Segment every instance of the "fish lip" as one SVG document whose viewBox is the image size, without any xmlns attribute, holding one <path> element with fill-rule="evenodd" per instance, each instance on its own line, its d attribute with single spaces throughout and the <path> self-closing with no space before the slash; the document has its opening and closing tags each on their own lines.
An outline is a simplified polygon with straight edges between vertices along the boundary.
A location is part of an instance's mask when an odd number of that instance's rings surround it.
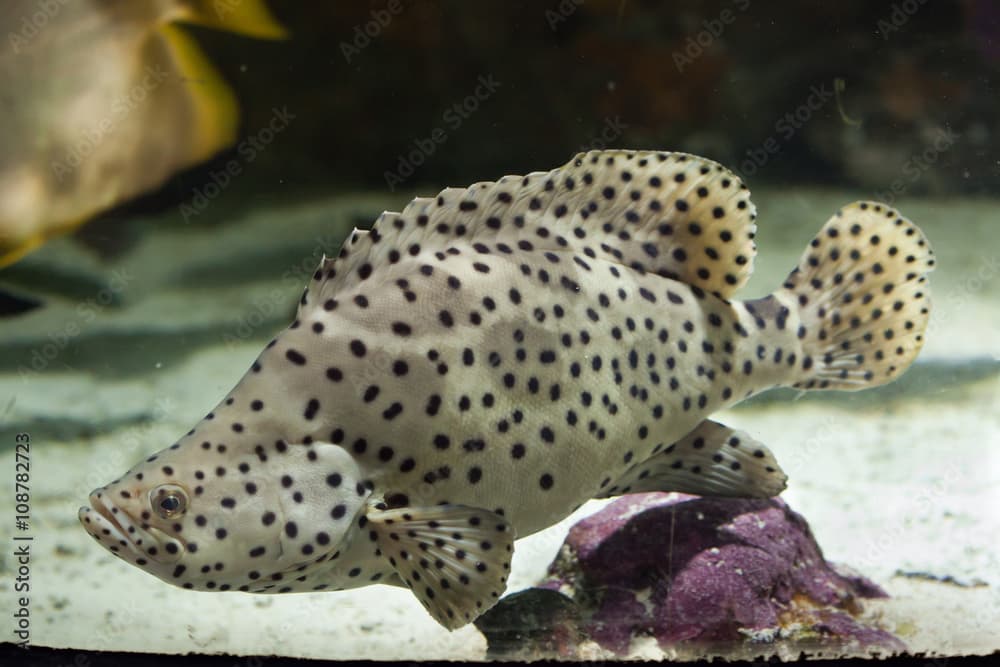
<svg viewBox="0 0 1000 667">
<path fill-rule="evenodd" d="M 106 494 L 92 494 L 90 498 L 91 509 L 107 525 L 98 527 L 111 529 L 120 546 L 123 540 L 134 558 L 170 564 L 178 560 L 186 545 L 179 539 L 173 540 L 177 542 L 179 547 L 176 554 L 166 553 L 165 545 L 172 540 L 161 531 L 151 526 L 145 528 L 127 512 L 113 503 Z M 154 557 L 143 546 L 157 546 L 157 553 Z M 98 537 L 102 537 L 97 528 L 90 532 Z M 119 510 L 114 513 L 113 508 Z M 85 511 L 89 508 L 80 508 Z"/>
<path fill-rule="evenodd" d="M 117 519 L 110 506 L 106 503 L 104 499 L 93 495 L 90 499 L 91 508 L 95 511 L 107 521 L 123 535 L 130 543 L 132 541 L 126 527 Z M 123 512 L 120 508 L 118 512 Z"/>
<path fill-rule="evenodd" d="M 106 549 L 111 545 L 119 547 L 118 549 L 109 549 L 116 555 L 123 558 L 125 554 L 119 549 L 123 546 L 133 558 L 142 557 L 142 550 L 128 530 L 129 522 L 120 520 L 112 510 L 109 501 L 105 500 L 102 493 L 100 498 L 96 492 L 90 495 L 90 507 L 81 507 L 78 515 L 88 533 L 97 538 Z M 94 520 L 88 523 L 88 514 L 94 514 Z M 118 514 L 124 514 L 123 510 L 119 509 Z"/>
</svg>

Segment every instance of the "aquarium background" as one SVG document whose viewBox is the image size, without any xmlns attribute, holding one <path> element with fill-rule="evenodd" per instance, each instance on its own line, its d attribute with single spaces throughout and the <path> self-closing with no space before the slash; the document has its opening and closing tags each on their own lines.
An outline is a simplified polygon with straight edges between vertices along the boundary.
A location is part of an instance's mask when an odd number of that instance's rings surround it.
<svg viewBox="0 0 1000 667">
<path fill-rule="evenodd" d="M 290 41 L 262 43 L 199 28 L 196 33 L 243 103 L 247 137 L 267 126 L 276 107 L 296 115 L 272 150 L 262 151 L 249 173 L 272 195 L 309 188 L 328 195 L 332 188 L 386 188 L 388 173 L 403 181 L 396 189 L 483 179 L 560 164 L 577 150 L 602 146 L 663 146 L 713 157 L 759 185 L 769 182 L 849 186 L 871 195 L 891 190 L 896 179 L 905 180 L 907 194 L 988 193 L 997 175 L 997 117 L 993 103 L 1000 52 L 996 39 L 1000 12 L 989 2 L 838 3 L 656 2 L 609 0 L 486 3 L 400 2 L 282 3 L 274 10 L 294 34 Z M 181 198 L 204 177 L 199 169 L 165 190 Z"/>
<path fill-rule="evenodd" d="M 14 536 L 32 534 L 31 643 L 73 649 L 292 655 L 343 659 L 484 658 L 487 642 L 474 626 L 450 634 L 435 624 L 408 592 L 381 586 L 340 593 L 268 597 L 179 591 L 113 558 L 89 540 L 75 517 L 88 492 L 182 435 L 234 385 L 265 343 L 291 320 L 303 285 L 324 253 L 333 255 L 351 228 L 367 228 L 382 210 L 399 210 L 413 196 L 560 165 L 578 151 L 604 147 L 686 151 L 717 160 L 743 176 L 759 212 L 756 269 L 744 296 L 761 296 L 780 283 L 811 237 L 836 208 L 855 199 L 879 199 L 896 206 L 926 232 L 939 258 L 931 280 L 934 308 L 924 351 L 901 381 L 859 394 L 768 392 L 719 417 L 769 444 L 791 479 L 784 499 L 809 521 L 827 559 L 855 568 L 887 590 L 890 599 L 865 603 L 865 617 L 894 633 L 912 650 L 953 654 L 997 650 L 1000 601 L 996 536 L 1000 527 L 1000 187 L 1000 119 L 995 102 L 1000 65 L 1000 10 L 992 2 L 657 2 L 634 0 L 469 3 L 392 0 L 388 2 L 270 3 L 290 38 L 267 42 L 202 27 L 188 28 L 240 100 L 241 130 L 234 146 L 0 270 L 0 453 L 5 545 L 0 566 L 5 609 L 16 609 Z M 541 580 L 572 522 L 600 506 L 594 502 L 554 528 L 519 542 L 509 592 Z M 31 436 L 31 529 L 14 529 L 14 442 L 20 432 Z M 645 637 L 635 641 L 631 657 L 675 657 L 678 650 Z M 712 647 L 705 655 L 766 655 L 784 650 L 777 645 Z"/>
</svg>

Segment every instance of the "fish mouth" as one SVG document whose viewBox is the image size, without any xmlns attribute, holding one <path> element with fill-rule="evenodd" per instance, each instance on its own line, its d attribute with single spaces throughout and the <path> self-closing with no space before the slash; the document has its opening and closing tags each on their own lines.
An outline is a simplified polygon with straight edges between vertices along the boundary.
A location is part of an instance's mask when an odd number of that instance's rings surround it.
<svg viewBox="0 0 1000 667">
<path fill-rule="evenodd" d="M 78 513 L 78 518 L 89 533 L 111 552 L 120 557 L 140 565 L 149 560 L 162 563 L 173 563 L 180 559 L 184 546 L 154 527 L 137 522 L 125 511 L 117 506 L 102 492 L 95 492 L 90 495 L 90 507 L 81 507 Z M 167 546 L 171 542 L 176 547 L 169 552 Z"/>
</svg>

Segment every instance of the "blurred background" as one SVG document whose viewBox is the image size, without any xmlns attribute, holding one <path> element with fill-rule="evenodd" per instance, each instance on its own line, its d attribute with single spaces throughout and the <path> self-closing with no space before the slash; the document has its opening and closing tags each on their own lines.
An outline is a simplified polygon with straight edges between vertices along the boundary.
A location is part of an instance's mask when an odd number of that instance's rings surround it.
<svg viewBox="0 0 1000 667">
<path fill-rule="evenodd" d="M 183 212 L 156 224 L 224 224 L 263 205 L 356 191 L 421 192 L 559 165 L 577 151 L 606 146 L 682 150 L 706 156 L 728 165 L 757 187 L 771 184 L 840 186 L 893 203 L 898 196 L 991 194 L 1000 175 L 1000 119 L 995 104 L 1000 54 L 1000 7 L 989 0 L 808 3 L 765 3 L 746 0 L 655 2 L 648 0 L 568 0 L 465 3 L 454 0 L 383 0 L 321 3 L 182 0 L 131 3 L 16 0 L 4 21 L 9 43 L 0 59 L 1 113 L 6 110 L 5 144 L 17 144 L 0 162 L 0 266 L 11 263 L 53 236 L 81 228 L 77 235 L 101 257 L 127 248 L 132 237 L 113 223 L 170 210 Z M 226 214 L 201 214 L 217 198 L 226 202 Z M 91 91 L 91 99 L 59 82 L 72 80 Z M 66 197 L 67 172 L 83 193 Z M 40 176 L 23 167 L 37 157 Z M 55 126 L 76 126 L 56 136 Z"/>
<path fill-rule="evenodd" d="M 273 200 L 293 200 L 351 190 L 427 190 L 559 165 L 580 149 L 607 146 L 680 150 L 708 156 L 740 172 L 752 184 L 818 184 L 851 187 L 863 195 L 891 200 L 900 195 L 986 194 L 994 190 L 1000 171 L 1000 119 L 995 104 L 1000 54 L 1000 7 L 990 0 L 808 3 L 744 0 L 655 2 L 650 0 L 560 0 L 463 3 L 456 0 L 384 0 L 345 2 L 271 2 L 272 19 L 287 30 L 283 39 L 254 40 L 254 31 L 217 29 L 244 3 L 221 0 L 212 6 L 223 21 L 180 22 L 232 92 L 239 106 L 235 134 L 218 143 L 216 157 L 170 171 L 168 180 L 122 200 L 105 218 L 123 217 L 194 202 L 234 158 L 239 163 L 239 178 L 225 179 L 225 198 L 239 210 Z M 172 141 L 180 129 L 159 122 L 144 129 Z M 198 225 L 226 222 L 221 216 L 199 216 Z M 210 5 L 192 0 L 160 4 L 186 6 Z M 30 99 L 9 103 L 30 109 Z"/>
<path fill-rule="evenodd" d="M 560 164 L 576 151 L 590 146 L 655 147 L 704 154 L 743 173 L 752 185 L 770 182 L 841 184 L 872 194 L 886 190 L 902 175 L 910 193 L 984 193 L 993 189 L 1000 173 L 1000 118 L 996 106 L 1000 45 L 1000 7 L 991 1 L 780 3 L 745 0 L 656 2 L 651 0 L 523 1 L 470 3 L 423 0 L 273 4 L 274 13 L 292 34 L 286 42 L 258 43 L 225 33 L 198 29 L 196 35 L 244 104 L 244 131 L 252 135 L 269 122 L 273 108 L 286 108 L 297 117 L 276 143 L 248 168 L 244 188 L 259 195 L 311 189 L 388 187 L 386 173 L 400 174 L 400 162 L 437 128 L 447 135 L 404 181 L 406 186 L 458 184 Z M 181 200 L 205 178 L 205 168 L 181 176 L 164 188 L 163 197 Z M 910 164 L 922 174 L 910 183 L 906 164 L 927 151 L 927 168 Z M 771 138 L 775 145 L 765 160 L 759 152 Z M 496 89 L 483 92 L 480 79 L 496 81 Z M 951 148 L 929 155 L 947 139 Z"/>
</svg>

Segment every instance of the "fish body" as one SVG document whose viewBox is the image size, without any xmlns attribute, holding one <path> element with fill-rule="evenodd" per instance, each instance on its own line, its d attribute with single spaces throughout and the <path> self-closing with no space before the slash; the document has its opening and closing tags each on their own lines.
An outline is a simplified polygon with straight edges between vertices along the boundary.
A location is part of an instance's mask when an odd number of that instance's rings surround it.
<svg viewBox="0 0 1000 667">
<path fill-rule="evenodd" d="M 271 40 L 286 34 L 259 0 L 223 4 L 197 0 L 136 1 L 112 3 L 94 0 L 54 3 L 43 11 L 34 0 L 14 0 L 0 18 L 0 29 L 7 37 L 0 52 L 0 76 L 6 95 L 0 142 L 5 147 L 0 159 L 0 267 L 11 264 L 50 238 L 69 231 L 96 214 L 161 185 L 172 174 L 205 160 L 236 140 L 238 126 L 238 105 L 233 93 L 180 23 L 198 24 Z"/>
<path fill-rule="evenodd" d="M 783 490 L 786 478 L 765 445 L 706 417 L 772 386 L 853 390 L 881 384 L 899 376 L 919 351 L 930 308 L 925 274 L 934 266 L 933 254 L 919 229 L 886 205 L 862 202 L 846 206 L 828 221 L 782 287 L 765 298 L 740 302 L 731 297 L 752 272 L 756 213 L 741 179 L 719 165 L 688 154 L 594 150 L 555 170 L 505 178 L 412 201 L 401 213 L 384 213 L 369 232 L 356 230 L 335 259 L 324 259 L 303 294 L 295 321 L 269 344 L 231 393 L 185 437 L 93 494 L 80 516 L 90 533 L 118 555 L 174 584 L 201 590 L 284 592 L 350 588 L 377 582 L 409 586 L 432 615 L 447 628 L 460 627 L 491 606 L 504 591 L 514 540 L 554 524 L 589 499 L 632 492 L 677 490 L 706 495 L 769 497 Z M 128 529 L 143 533 L 140 545 Z"/>
</svg>

